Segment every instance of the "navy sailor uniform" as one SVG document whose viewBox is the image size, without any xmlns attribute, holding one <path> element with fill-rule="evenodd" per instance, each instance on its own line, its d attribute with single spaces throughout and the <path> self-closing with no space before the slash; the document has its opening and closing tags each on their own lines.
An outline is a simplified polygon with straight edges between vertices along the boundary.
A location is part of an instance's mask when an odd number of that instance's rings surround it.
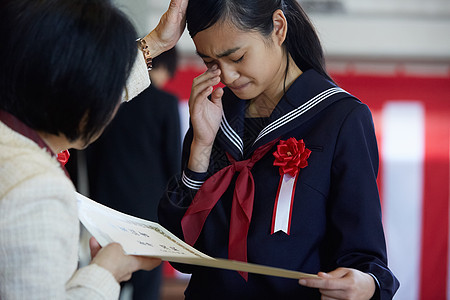
<svg viewBox="0 0 450 300">
<path fill-rule="evenodd" d="M 377 283 L 377 292 L 373 299 L 391 299 L 400 284 L 387 266 L 386 248 L 381 216 L 381 209 L 376 179 L 378 170 L 378 151 L 371 113 L 366 105 L 313 70 L 308 70 L 299 76 L 276 106 L 269 118 L 266 126 L 254 134 L 255 140 L 244 149 L 244 133 L 249 131 L 245 117 L 246 101 L 238 98 L 227 88 L 222 99 L 224 112 L 220 128 L 213 147 L 208 173 L 196 173 L 186 168 L 193 136 L 191 127 L 186 135 L 183 148 L 182 168 L 184 172 L 180 178 L 169 183 L 167 191 L 161 200 L 158 211 L 159 222 L 183 240 L 181 220 L 199 188 L 208 177 L 230 164 L 227 153 L 238 161 L 249 158 L 255 149 L 275 139 L 287 140 L 292 137 L 304 140 L 306 147 L 312 151 L 308 159 L 308 166 L 300 170 L 293 201 L 290 231 L 289 235 L 281 231 L 271 234 L 272 216 L 280 178 L 278 167 L 273 166 L 275 147 L 254 165 L 252 170 L 255 186 L 253 212 L 247 238 L 247 254 L 248 262 L 310 273 L 328 272 L 340 267 L 349 267 L 371 274 Z M 296 280 L 253 274 L 249 274 L 247 282 L 235 271 L 178 264 L 172 264 L 180 271 L 192 274 L 188 287 L 185 292 L 186 299 L 320 299 L 319 290 L 300 286 Z M 228 241 L 231 205 L 234 188 L 233 180 L 228 189 L 219 200 L 208 216 L 201 233 L 194 247 L 213 257 L 228 258 Z"/>
</svg>

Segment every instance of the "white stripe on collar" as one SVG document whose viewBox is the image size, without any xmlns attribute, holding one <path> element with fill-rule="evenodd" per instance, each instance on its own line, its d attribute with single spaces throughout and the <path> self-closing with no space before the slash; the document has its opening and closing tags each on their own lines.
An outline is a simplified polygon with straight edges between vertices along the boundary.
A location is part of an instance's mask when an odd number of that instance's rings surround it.
<svg viewBox="0 0 450 300">
<path fill-rule="evenodd" d="M 268 125 L 260 132 L 258 136 L 255 140 L 253 144 L 268 134 L 297 118 L 303 114 L 331 96 L 338 93 L 348 93 L 341 88 L 337 87 L 333 87 L 324 91 L 310 99 L 310 100 L 279 118 Z M 220 127 L 225 135 L 230 141 L 240 152 L 243 156 L 243 142 L 241 138 L 228 123 L 225 115 L 223 114 L 221 123 Z"/>
<path fill-rule="evenodd" d="M 255 140 L 253 144 L 254 144 L 263 137 L 284 125 L 300 116 L 315 106 L 331 96 L 335 94 L 343 92 L 346 93 L 346 91 L 338 87 L 334 87 L 324 91 L 311 99 L 302 105 L 293 110 L 274 121 L 268 125 L 260 132 L 258 136 Z"/>
<path fill-rule="evenodd" d="M 223 113 L 222 119 L 222 123 L 221 121 L 220 127 L 225 135 L 236 147 L 240 152 L 242 156 L 243 154 L 243 142 L 241 138 L 228 123 L 224 114 Z"/>
</svg>

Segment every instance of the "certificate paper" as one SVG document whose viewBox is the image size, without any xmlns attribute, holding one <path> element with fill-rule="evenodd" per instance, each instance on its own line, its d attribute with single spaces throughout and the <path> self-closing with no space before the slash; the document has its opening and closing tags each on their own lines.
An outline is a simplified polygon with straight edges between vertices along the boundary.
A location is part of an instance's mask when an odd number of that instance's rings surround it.
<svg viewBox="0 0 450 300">
<path fill-rule="evenodd" d="M 126 254 L 155 257 L 165 261 L 176 262 L 232 270 L 289 278 L 296 279 L 308 277 L 316 277 L 316 275 L 272 267 L 224 259 L 213 258 L 195 249 L 174 235 L 162 226 L 157 223 L 134 217 L 117 211 L 100 204 L 76 192 L 79 215 L 79 219 L 86 228 L 97 240 L 102 247 L 112 242 L 116 242 L 121 244 Z"/>
</svg>

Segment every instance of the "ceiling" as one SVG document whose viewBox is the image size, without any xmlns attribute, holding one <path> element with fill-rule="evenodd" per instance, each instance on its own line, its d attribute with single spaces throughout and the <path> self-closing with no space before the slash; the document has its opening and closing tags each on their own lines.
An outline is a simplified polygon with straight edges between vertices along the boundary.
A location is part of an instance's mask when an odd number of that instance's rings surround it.
<svg viewBox="0 0 450 300">
<path fill-rule="evenodd" d="M 450 0 L 395 0 L 305 0 L 299 1 L 308 13 L 318 32 L 325 50 L 326 56 L 333 59 L 396 60 L 450 62 Z M 168 7 L 170 0 L 116 0 L 119 6 L 132 18 L 141 36 L 156 26 L 160 17 Z M 194 46 L 189 36 L 185 33 L 179 43 L 179 47 L 184 54 L 194 53 Z"/>
</svg>

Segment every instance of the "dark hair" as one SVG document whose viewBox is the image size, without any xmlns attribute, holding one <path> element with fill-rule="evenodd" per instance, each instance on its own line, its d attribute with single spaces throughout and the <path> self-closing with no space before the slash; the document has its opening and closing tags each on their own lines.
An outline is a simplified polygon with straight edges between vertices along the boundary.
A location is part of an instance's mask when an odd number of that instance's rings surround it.
<svg viewBox="0 0 450 300">
<path fill-rule="evenodd" d="M 137 54 L 135 39 L 137 35 L 132 23 L 115 7 L 107 0 L 2 0 L 0 4 L 0 35 L 2 40 L 0 50 L 0 108 L 14 115 L 31 128 L 53 134 L 64 134 L 71 142 L 80 138 L 87 142 L 102 130 L 112 118 L 114 111 L 120 100 L 126 82 Z"/>
<path fill-rule="evenodd" d="M 238 28 L 242 30 L 251 30 L 260 32 L 263 36 L 267 37 L 273 32 L 273 24 L 272 17 L 274 12 L 279 9 L 282 10 L 287 20 L 288 26 L 287 36 L 284 43 L 286 50 L 292 57 L 297 66 L 303 71 L 313 69 L 327 78 L 331 80 L 330 76 L 326 73 L 323 51 L 318 37 L 313 26 L 308 17 L 296 0 L 190 0 L 187 9 L 187 26 L 190 36 L 193 37 L 199 32 L 208 28 L 220 21 L 229 20 Z"/>
<path fill-rule="evenodd" d="M 174 47 L 162 53 L 153 59 L 152 62 L 153 69 L 162 68 L 166 68 L 169 73 L 170 77 L 173 78 L 175 74 L 177 68 L 178 62 L 178 53 L 176 47 Z"/>
</svg>

